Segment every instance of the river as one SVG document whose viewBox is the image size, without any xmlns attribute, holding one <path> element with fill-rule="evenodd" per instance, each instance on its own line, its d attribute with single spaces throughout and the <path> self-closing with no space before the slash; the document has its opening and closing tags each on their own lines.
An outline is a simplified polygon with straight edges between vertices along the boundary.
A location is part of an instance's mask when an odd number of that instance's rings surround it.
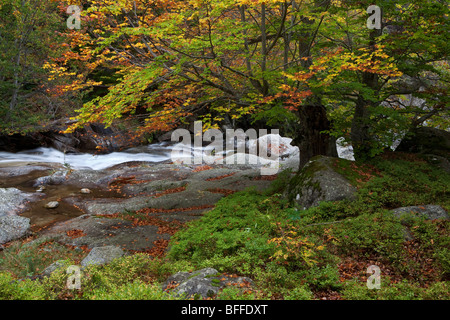
<svg viewBox="0 0 450 320">
<path fill-rule="evenodd" d="M 148 145 L 131 148 L 123 151 L 104 154 L 90 154 L 86 153 L 72 154 L 66 154 L 55 149 L 42 147 L 30 150 L 21 151 L 16 153 L 6 152 L 0 152 L 0 164 L 23 162 L 58 163 L 69 167 L 73 169 L 83 169 L 102 170 L 120 164 L 133 161 L 154 162 L 156 163 L 171 160 L 175 144 L 168 142 L 161 142 Z M 338 142 L 337 146 L 339 157 L 351 160 L 353 160 L 353 153 L 351 147 L 341 146 Z M 290 146 L 290 155 L 298 158 L 299 155 L 296 147 Z M 205 147 L 201 149 L 191 149 L 191 154 L 196 155 L 203 152 L 209 147 Z"/>
</svg>

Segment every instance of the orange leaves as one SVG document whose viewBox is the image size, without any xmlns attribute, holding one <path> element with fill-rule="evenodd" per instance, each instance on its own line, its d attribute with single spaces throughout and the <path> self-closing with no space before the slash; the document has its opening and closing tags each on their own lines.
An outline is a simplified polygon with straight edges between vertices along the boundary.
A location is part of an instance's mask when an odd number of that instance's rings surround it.
<svg viewBox="0 0 450 320">
<path fill-rule="evenodd" d="M 307 89 L 302 91 L 298 89 L 293 86 L 285 85 L 281 85 L 280 88 L 282 91 L 270 97 L 267 97 L 262 101 L 266 103 L 278 99 L 283 99 L 283 104 L 285 108 L 291 111 L 296 111 L 301 105 L 304 99 L 312 95 L 312 91 Z"/>
<path fill-rule="evenodd" d="M 86 235 L 82 230 L 76 229 L 72 229 L 74 230 L 70 230 L 66 232 L 66 235 L 71 238 L 73 239 L 85 236 Z"/>
<path fill-rule="evenodd" d="M 232 194 L 236 192 L 235 190 L 225 189 L 219 188 L 215 188 L 213 189 L 207 189 L 208 192 L 215 193 L 223 194 L 227 196 Z"/>
<path fill-rule="evenodd" d="M 194 171 L 192 172 L 197 172 L 209 170 L 214 168 L 208 165 L 204 165 L 202 166 L 198 166 L 192 170 Z"/>
<path fill-rule="evenodd" d="M 236 173 L 232 173 L 228 174 L 220 176 L 215 177 L 213 178 L 209 178 L 205 180 L 207 181 L 212 181 L 219 180 L 223 179 L 227 177 L 233 176 Z"/>
<path fill-rule="evenodd" d="M 181 192 L 186 190 L 186 187 L 184 186 L 176 188 L 166 190 L 158 193 L 153 196 L 156 198 L 169 194 L 171 194 Z"/>
<path fill-rule="evenodd" d="M 252 179 L 253 180 L 257 181 L 258 180 L 272 181 L 277 179 L 278 175 L 265 175 L 263 176 L 259 176 Z"/>
</svg>

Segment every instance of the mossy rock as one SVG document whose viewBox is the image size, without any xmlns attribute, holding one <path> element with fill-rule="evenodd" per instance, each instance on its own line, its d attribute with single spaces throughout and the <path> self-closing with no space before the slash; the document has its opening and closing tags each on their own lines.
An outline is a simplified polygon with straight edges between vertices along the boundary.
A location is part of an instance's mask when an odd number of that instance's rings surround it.
<svg viewBox="0 0 450 320">
<path fill-rule="evenodd" d="M 440 156 L 450 160 L 450 132 L 447 131 L 429 127 L 420 127 L 416 128 L 407 134 L 396 149 L 396 151 L 406 152 L 411 153 L 428 154 Z"/>
<path fill-rule="evenodd" d="M 290 182 L 290 186 L 287 191 L 286 195 L 291 202 L 295 202 L 300 208 L 305 209 L 315 206 L 318 206 L 320 201 L 337 201 L 346 199 L 353 200 L 356 196 L 357 188 L 350 183 L 348 179 L 336 171 L 336 158 L 321 156 L 316 156 L 307 163 Z"/>
</svg>

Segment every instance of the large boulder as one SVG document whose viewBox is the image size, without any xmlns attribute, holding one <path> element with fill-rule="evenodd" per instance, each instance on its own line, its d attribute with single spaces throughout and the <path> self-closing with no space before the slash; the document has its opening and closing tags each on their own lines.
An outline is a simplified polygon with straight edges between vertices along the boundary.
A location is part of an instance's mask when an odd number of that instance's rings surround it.
<svg viewBox="0 0 450 320">
<path fill-rule="evenodd" d="M 318 205 L 322 201 L 338 201 L 346 199 L 350 200 L 355 199 L 357 190 L 346 178 L 335 170 L 336 158 L 323 156 L 316 156 L 311 159 L 298 173 L 291 182 L 291 186 L 287 191 L 287 195 L 289 199 L 295 201 L 301 208 L 306 209 Z"/>
<path fill-rule="evenodd" d="M 407 134 L 396 149 L 396 151 L 412 153 L 429 154 L 443 157 L 450 160 L 450 132 L 430 127 L 420 127 L 416 128 Z"/>
</svg>

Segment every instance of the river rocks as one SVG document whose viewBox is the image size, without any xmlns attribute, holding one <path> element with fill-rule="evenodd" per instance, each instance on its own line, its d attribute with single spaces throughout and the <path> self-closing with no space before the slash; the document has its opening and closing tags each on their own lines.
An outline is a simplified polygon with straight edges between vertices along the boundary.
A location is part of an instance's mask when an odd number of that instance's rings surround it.
<svg viewBox="0 0 450 320">
<path fill-rule="evenodd" d="M 158 226 L 152 225 L 143 225 L 141 226 L 135 225 L 130 221 L 117 218 L 103 218 L 94 216 L 84 215 L 64 222 L 56 224 L 41 232 L 41 236 L 44 236 L 57 239 L 61 243 L 79 248 L 86 247 L 89 249 L 111 245 L 120 247 L 126 250 L 143 251 L 151 249 L 156 241 L 164 241 L 170 239 L 170 235 L 164 233 L 160 234 Z"/>
<path fill-rule="evenodd" d="M 64 168 L 56 168 L 47 171 L 45 176 L 39 175 L 28 183 L 26 187 L 33 191 L 44 186 L 44 192 L 30 194 L 38 200 L 31 208 L 35 211 L 25 213 L 33 225 L 38 227 L 35 232 L 37 237 L 48 237 L 68 246 L 91 249 L 96 247 L 115 246 L 124 250 L 152 252 L 152 255 L 163 254 L 174 231 L 184 223 L 197 219 L 213 208 L 220 199 L 229 194 L 251 187 L 261 191 L 269 187 L 273 179 L 262 179 L 260 168 L 246 165 L 177 165 L 170 163 L 152 163 L 137 161 L 99 170 Z M 0 199 L 0 205 L 5 207 L 4 213 L 12 213 L 17 211 L 19 201 L 12 201 L 13 196 L 20 201 L 25 193 L 16 189 L 6 191 L 7 196 Z M 128 215 L 142 209 L 144 213 L 136 213 L 136 217 L 148 219 L 143 221 L 130 219 Z M 8 239 L 20 237 L 19 235 L 8 236 Z M 44 204 L 55 209 L 44 209 Z M 68 215 L 76 211 L 79 215 Z M 88 194 L 86 188 L 93 192 Z"/>
<path fill-rule="evenodd" d="M 287 191 L 287 195 L 290 199 L 295 201 L 303 210 L 318 205 L 322 201 L 337 201 L 347 199 L 351 200 L 355 198 L 357 189 L 342 175 L 335 171 L 334 166 L 336 158 L 321 156 L 317 156 L 310 160 L 293 179 L 291 184 L 291 188 Z"/>
<path fill-rule="evenodd" d="M 0 217 L 0 245 L 10 241 L 18 239 L 28 234 L 30 226 L 30 219 L 24 217 L 13 215 L 5 215 Z"/>
<path fill-rule="evenodd" d="M 99 170 L 82 169 L 80 170 L 59 170 L 54 172 L 50 175 L 41 177 L 35 180 L 34 185 L 36 187 L 44 185 L 63 185 L 61 184 L 78 186 L 81 188 L 91 188 L 102 187 L 106 188 L 111 181 L 115 178 L 120 175 L 120 172 L 114 172 Z"/>
<path fill-rule="evenodd" d="M 206 268 L 197 271 L 189 272 L 179 272 L 171 276 L 163 283 L 162 288 L 164 290 L 171 290 L 172 293 L 178 296 L 183 296 L 187 298 L 197 298 L 195 297 L 207 298 L 217 294 L 219 290 L 227 286 L 236 285 L 248 288 L 253 285 L 253 281 L 246 277 L 233 277 L 219 273 L 215 268 Z"/>
<path fill-rule="evenodd" d="M 248 144 L 251 151 L 253 147 L 256 152 L 254 153 L 261 156 L 275 157 L 285 157 L 298 151 L 298 147 L 296 147 L 291 145 L 292 139 L 290 138 L 282 137 L 277 134 L 269 134 L 262 136 L 255 140 L 251 140 Z"/>
<path fill-rule="evenodd" d="M 59 202 L 57 201 L 52 201 L 44 205 L 44 208 L 49 209 L 54 209 L 58 207 L 59 206 Z"/>
<path fill-rule="evenodd" d="M 122 257 L 125 253 L 121 248 L 114 246 L 105 246 L 103 247 L 97 247 L 93 248 L 85 258 L 80 263 L 82 267 L 86 267 L 90 265 L 100 265 L 109 263 L 113 260 Z"/>
<path fill-rule="evenodd" d="M 25 210 L 27 205 L 31 201 L 35 201 L 39 199 L 40 195 L 31 193 L 27 193 L 23 192 L 18 189 L 14 188 L 0 188 L 0 216 L 7 215 L 18 214 Z"/>
</svg>

